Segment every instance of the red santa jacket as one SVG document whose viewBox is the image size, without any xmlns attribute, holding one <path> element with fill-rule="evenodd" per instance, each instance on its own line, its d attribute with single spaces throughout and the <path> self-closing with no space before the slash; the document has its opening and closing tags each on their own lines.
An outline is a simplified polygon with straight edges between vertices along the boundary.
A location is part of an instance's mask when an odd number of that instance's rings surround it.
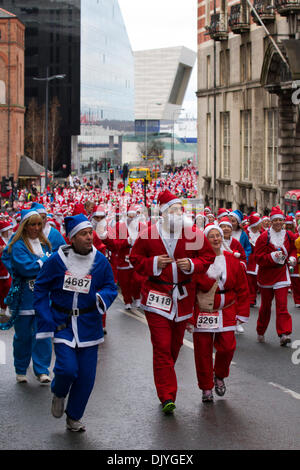
<svg viewBox="0 0 300 470">
<path fill-rule="evenodd" d="M 196 277 L 197 289 L 203 292 L 208 292 L 214 284 L 217 278 L 219 278 L 218 287 L 215 294 L 213 310 L 219 317 L 219 327 L 214 329 L 208 328 L 197 328 L 197 322 L 199 314 L 205 312 L 200 312 L 198 305 L 196 305 L 192 321 L 191 322 L 194 326 L 194 331 L 199 332 L 219 332 L 235 330 L 237 320 L 247 323 L 250 313 L 249 291 L 247 278 L 245 270 L 243 266 L 235 256 L 231 253 L 224 251 L 223 255 L 216 257 L 214 264 L 209 269 L 206 274 Z"/>
<path fill-rule="evenodd" d="M 258 284 L 260 287 L 271 288 L 278 288 L 290 286 L 290 277 L 288 267 L 288 259 L 294 248 L 294 234 L 288 231 L 282 230 L 276 236 L 276 232 L 270 228 L 262 233 L 256 242 L 255 251 L 255 260 L 259 267 L 257 277 Z M 276 253 L 281 249 L 286 259 L 282 265 L 276 259 Z"/>
<path fill-rule="evenodd" d="M 155 224 L 143 231 L 133 246 L 130 257 L 131 263 L 139 274 L 148 278 L 142 285 L 141 294 L 142 296 L 141 303 L 144 310 L 156 313 L 170 319 L 178 322 L 190 318 L 193 314 L 195 295 L 195 284 L 193 275 L 206 272 L 210 264 L 214 261 L 215 255 L 209 243 L 204 234 L 199 231 L 194 232 L 191 227 L 185 229 L 182 233 L 180 238 L 173 240 L 173 244 L 171 247 L 171 241 L 164 237 L 160 224 Z M 176 260 L 189 257 L 191 264 L 191 270 L 188 272 L 184 272 L 176 266 Z M 161 255 L 169 255 L 174 261 L 161 270 L 157 266 L 157 258 Z"/>
</svg>

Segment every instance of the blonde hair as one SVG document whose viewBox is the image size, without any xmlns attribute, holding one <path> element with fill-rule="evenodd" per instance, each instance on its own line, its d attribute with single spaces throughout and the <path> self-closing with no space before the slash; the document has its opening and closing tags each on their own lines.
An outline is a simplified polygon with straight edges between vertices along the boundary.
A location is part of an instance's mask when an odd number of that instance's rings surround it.
<svg viewBox="0 0 300 470">
<path fill-rule="evenodd" d="M 15 234 L 8 247 L 8 252 L 10 253 L 14 244 L 21 239 L 24 243 L 29 251 L 33 254 L 34 254 L 34 252 L 28 240 L 28 237 L 25 230 L 29 223 L 41 222 L 42 225 L 42 219 L 40 215 L 34 214 L 31 216 L 23 222 L 21 220 L 21 222 Z M 42 229 L 41 230 L 38 237 L 42 245 L 47 246 L 50 250 L 51 251 L 52 249 L 51 244 L 49 241 L 45 236 Z"/>
</svg>

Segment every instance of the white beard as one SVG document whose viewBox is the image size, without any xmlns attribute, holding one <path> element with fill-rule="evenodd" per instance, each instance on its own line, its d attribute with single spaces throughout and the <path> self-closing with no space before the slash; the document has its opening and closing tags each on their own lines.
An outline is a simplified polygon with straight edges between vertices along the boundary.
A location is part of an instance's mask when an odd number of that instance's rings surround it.
<svg viewBox="0 0 300 470">
<path fill-rule="evenodd" d="M 94 249 L 87 255 L 82 255 L 75 253 L 73 249 L 70 249 L 67 257 L 65 262 L 67 270 L 73 275 L 79 278 L 84 277 L 89 274 L 93 266 L 96 250 Z"/>
<path fill-rule="evenodd" d="M 261 234 L 259 231 L 255 233 L 250 230 L 252 229 L 249 229 L 249 240 L 252 245 L 255 246 L 257 240 Z"/>
<path fill-rule="evenodd" d="M 130 223 L 127 222 L 127 226 L 129 235 L 131 239 L 136 240 L 138 236 L 139 232 L 139 219 L 137 218 L 133 218 L 135 219 L 131 219 Z"/>
<path fill-rule="evenodd" d="M 280 232 L 275 232 L 271 226 L 270 231 L 270 242 L 277 248 L 279 248 L 283 246 L 285 238 L 286 231 L 284 230 L 278 231 Z"/>
<path fill-rule="evenodd" d="M 216 278 L 221 278 L 226 269 L 226 262 L 225 257 L 222 253 L 221 255 L 217 256 L 216 257 L 213 264 L 211 264 L 206 274 L 209 278 L 218 279 Z"/>
</svg>

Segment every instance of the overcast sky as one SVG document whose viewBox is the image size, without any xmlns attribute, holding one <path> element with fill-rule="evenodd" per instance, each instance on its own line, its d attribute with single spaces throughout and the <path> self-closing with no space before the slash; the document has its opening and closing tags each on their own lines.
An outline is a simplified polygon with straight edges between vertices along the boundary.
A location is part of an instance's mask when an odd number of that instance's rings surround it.
<svg viewBox="0 0 300 470">
<path fill-rule="evenodd" d="M 121 9 L 133 51 L 157 48 L 180 46 L 184 46 L 197 52 L 197 0 L 119 0 L 119 4 Z M 189 87 L 187 91 L 183 105 L 184 110 L 183 114 L 187 113 L 196 117 L 196 109 L 197 105 L 195 93 L 197 84 L 197 73 L 195 65 Z"/>
</svg>

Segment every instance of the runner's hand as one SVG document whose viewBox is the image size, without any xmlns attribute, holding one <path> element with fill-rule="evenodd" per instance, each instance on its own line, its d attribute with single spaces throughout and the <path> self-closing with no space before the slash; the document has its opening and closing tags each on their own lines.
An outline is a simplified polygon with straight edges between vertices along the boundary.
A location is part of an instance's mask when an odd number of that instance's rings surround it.
<svg viewBox="0 0 300 470">
<path fill-rule="evenodd" d="M 157 266 L 159 269 L 163 269 L 164 268 L 169 264 L 173 262 L 173 259 L 171 258 L 167 255 L 159 255 L 157 261 Z"/>
</svg>

